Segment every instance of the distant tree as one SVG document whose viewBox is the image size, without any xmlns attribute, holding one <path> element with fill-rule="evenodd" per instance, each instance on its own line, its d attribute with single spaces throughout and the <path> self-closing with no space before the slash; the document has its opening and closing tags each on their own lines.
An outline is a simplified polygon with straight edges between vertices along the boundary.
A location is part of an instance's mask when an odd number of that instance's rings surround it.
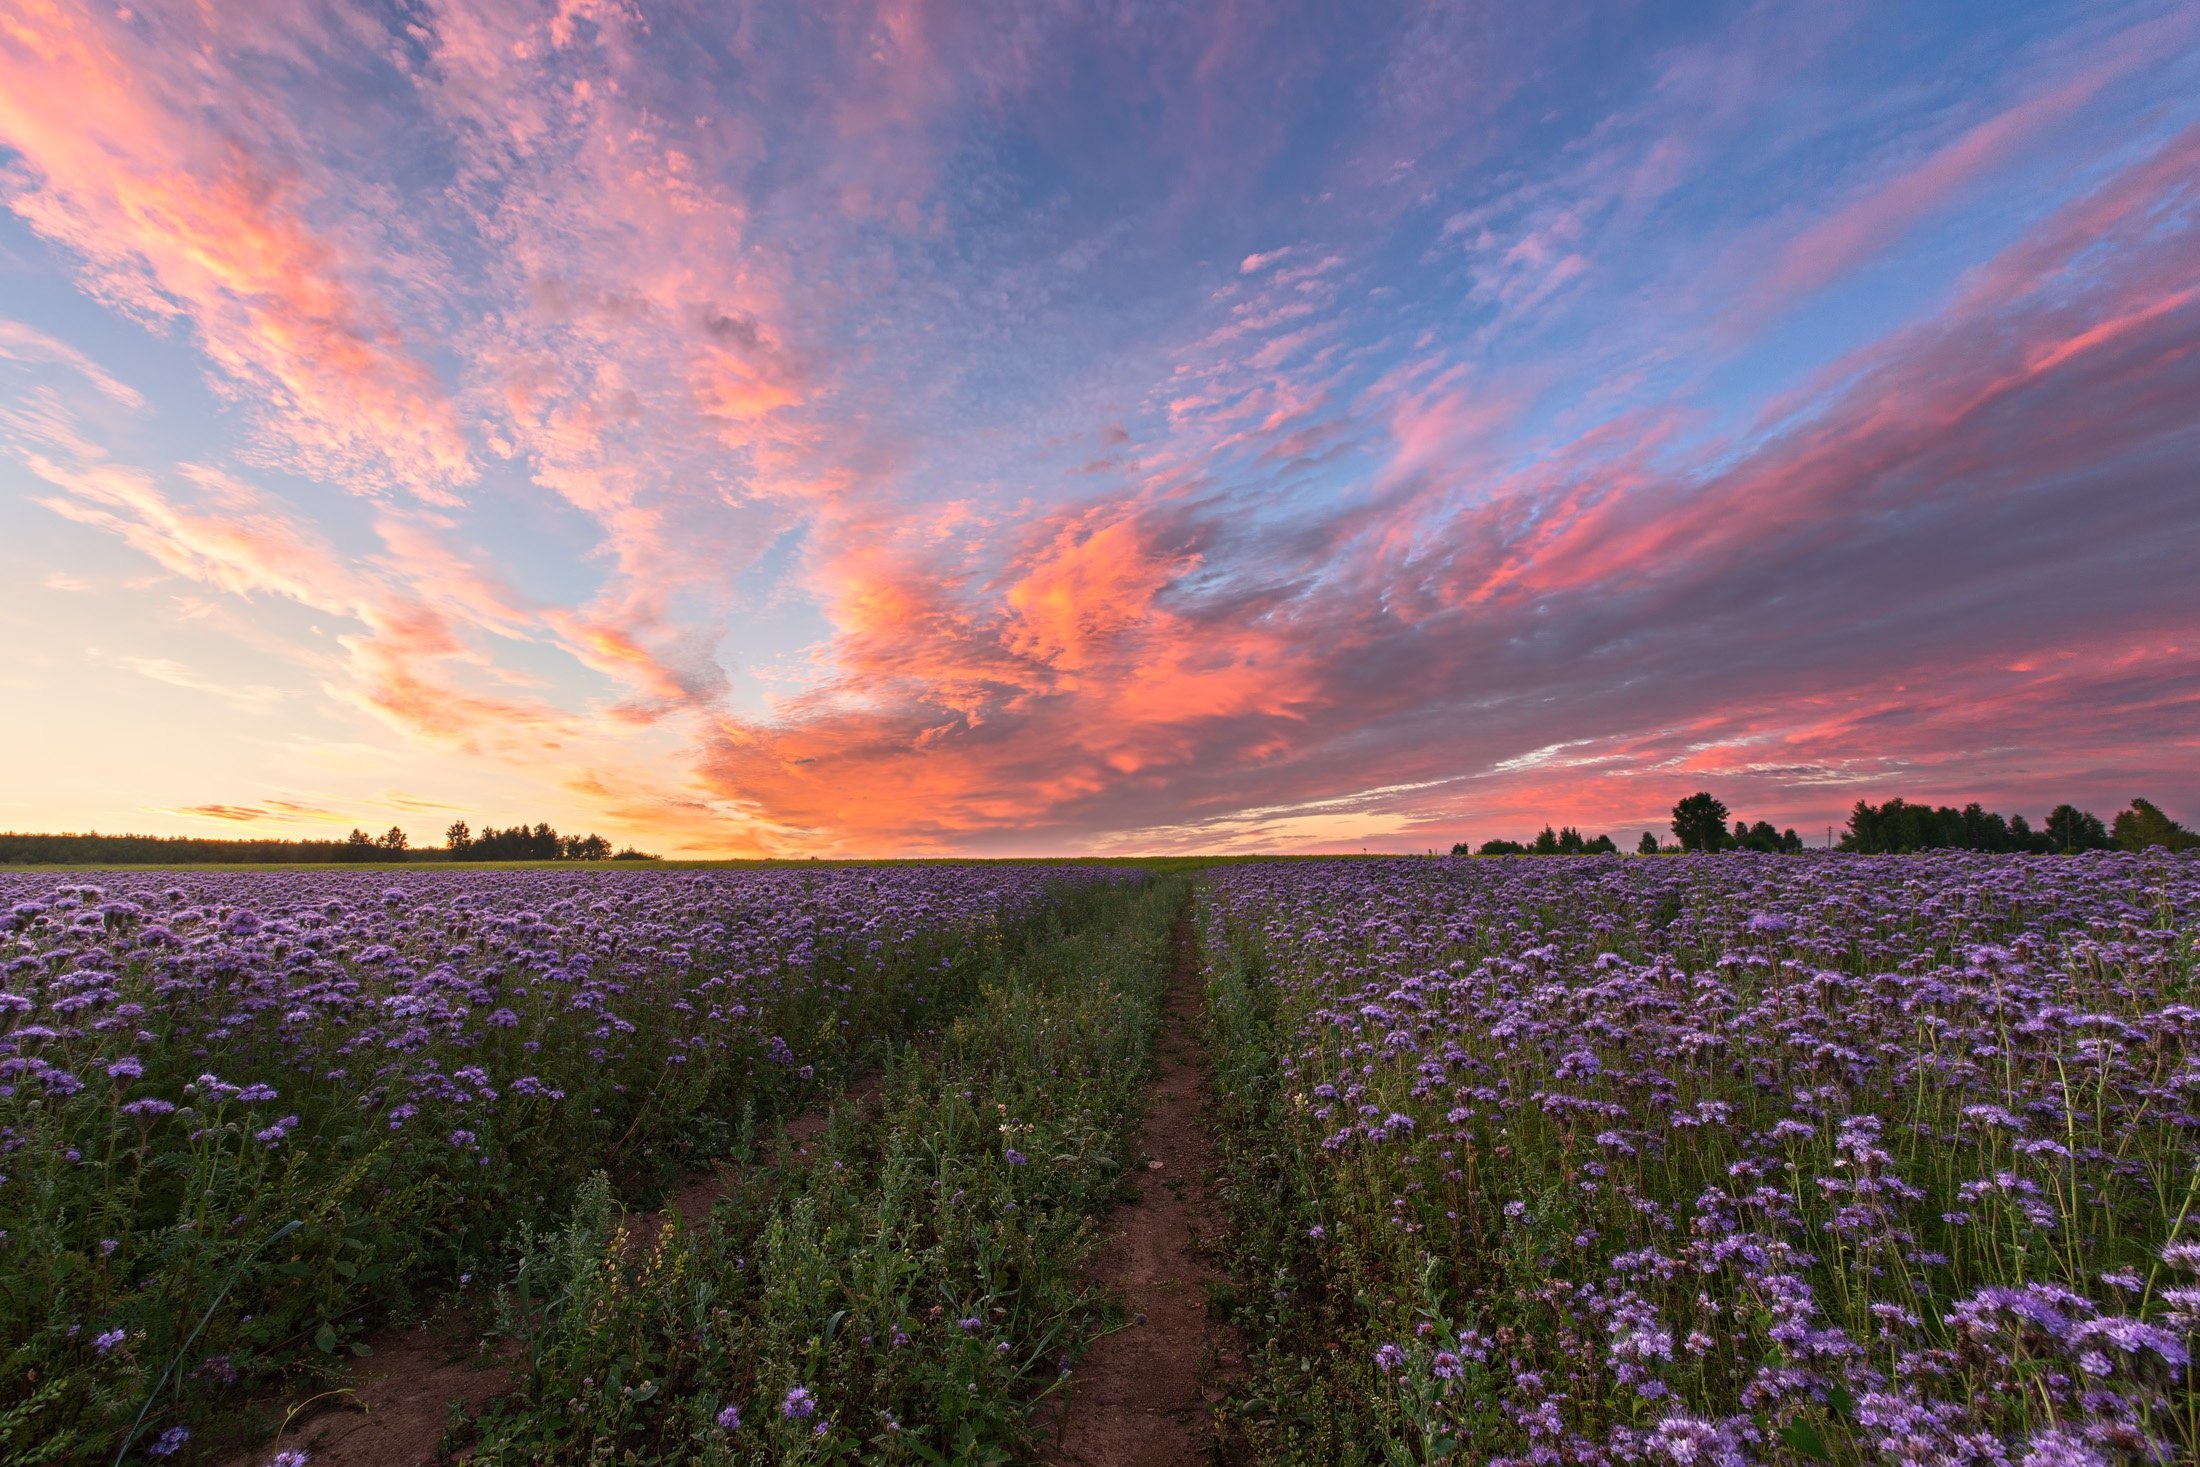
<svg viewBox="0 0 2200 1467">
<path fill-rule="evenodd" d="M 618 851 L 609 858 L 615 861 L 653 861 L 661 859 L 657 854 L 645 853 L 631 846 L 626 846 Z"/>
<path fill-rule="evenodd" d="M 1455 843 L 1451 848 L 1450 854 L 1454 856 L 1466 856 L 1472 854 L 1472 848 L 1466 840 Z"/>
<path fill-rule="evenodd" d="M 1657 854 L 1659 848 L 1657 839 L 1653 832 L 1646 830 L 1642 833 L 1636 849 L 1638 854 L 1647 855 Z"/>
<path fill-rule="evenodd" d="M 2109 832 L 2116 846 L 2127 851 L 2136 851 L 2151 847 L 2164 847 L 2171 850 L 2184 850 L 2200 846 L 2200 836 L 2172 820 L 2150 801 L 2134 797 L 2129 808 L 2115 815 Z"/>
<path fill-rule="evenodd" d="M 1729 812 L 1726 806 L 1707 792 L 1697 792 L 1677 803 L 1673 810 L 1671 826 L 1683 849 L 1689 851 L 1717 851 L 1725 845 L 1728 836 L 1725 825 Z"/>
<path fill-rule="evenodd" d="M 1583 850 L 1584 854 L 1617 854 L 1617 848 L 1609 834 L 1601 834 L 1584 843 Z"/>
<path fill-rule="evenodd" d="M 1789 828 L 1781 835 L 1781 851 L 1788 853 L 1800 853 L 1803 849 L 1803 839 L 1793 828 Z"/>
<path fill-rule="evenodd" d="M 1785 849 L 1781 834 L 1767 821 L 1760 820 L 1752 824 L 1736 821 L 1733 832 L 1733 844 L 1738 848 L 1767 853 L 1779 853 Z"/>
<path fill-rule="evenodd" d="M 1485 856 L 1502 855 L 1531 854 L 1531 848 L 1521 843 L 1504 839 L 1492 839 L 1481 844 L 1477 849 L 1476 854 Z"/>
<path fill-rule="evenodd" d="M 1963 848 L 1967 844 L 1961 813 L 1951 807 L 1934 808 L 1895 797 L 1876 808 L 1861 799 L 1853 809 L 1842 848 L 1869 854 L 1910 852 L 1950 847 Z"/>
<path fill-rule="evenodd" d="M 1558 854 L 1560 847 L 1557 832 L 1547 824 L 1537 835 L 1530 848 L 1532 853 L 1541 855 Z"/>
<path fill-rule="evenodd" d="M 2036 833 L 2021 815 L 2006 818 L 1974 801 L 1961 808 L 1909 802 L 1897 796 L 1876 807 L 1858 800 L 1841 840 L 1841 849 L 1866 853 L 1898 853 L 1937 849 L 1962 849 L 1995 853 L 2097 848 L 2108 838 L 2097 819 L 2066 805 L 2049 817 L 2050 834 Z M 2058 818 L 2068 824 L 2077 844 L 2065 846 L 2060 835 L 2054 834 Z"/>
<path fill-rule="evenodd" d="M 2000 814 L 1985 811 L 1980 803 L 1974 801 L 1964 806 L 1960 816 L 1963 828 L 1963 845 L 1967 849 L 1999 853 L 2009 851 L 2012 846 L 2008 824 Z"/>
<path fill-rule="evenodd" d="M 361 829 L 355 827 L 343 843 L 340 859 L 349 862 L 364 862 L 374 860 L 378 854 L 374 839 Z"/>
<path fill-rule="evenodd" d="M 223 839 L 87 833 L 44 833 L 0 832 L 0 862 L 29 865 L 44 864 L 106 865 L 129 864 L 209 864 L 326 862 L 365 859 L 348 840 Z M 375 846 L 361 834 L 365 849 L 371 853 Z"/>
<path fill-rule="evenodd" d="M 2044 832 L 2049 850 L 2069 853 L 2109 848 L 2112 843 L 2108 831 L 2097 816 L 2066 803 L 2055 807 L 2047 816 Z"/>
<path fill-rule="evenodd" d="M 454 822 L 445 831 L 446 847 L 451 853 L 454 859 L 464 859 L 472 844 L 472 835 L 468 823 L 462 819 Z"/>
<path fill-rule="evenodd" d="M 400 827 L 394 826 L 376 841 L 378 847 L 384 854 L 383 859 L 403 859 L 402 853 L 409 848 L 409 836 Z"/>
</svg>

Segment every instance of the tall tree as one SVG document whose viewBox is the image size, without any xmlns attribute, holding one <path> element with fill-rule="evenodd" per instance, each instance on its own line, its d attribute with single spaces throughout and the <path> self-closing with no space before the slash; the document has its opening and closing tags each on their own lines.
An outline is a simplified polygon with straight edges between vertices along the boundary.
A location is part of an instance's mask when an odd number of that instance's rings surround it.
<svg viewBox="0 0 2200 1467">
<path fill-rule="evenodd" d="M 1685 851 L 1718 851 L 1726 844 L 1728 835 L 1725 823 L 1729 814 L 1728 807 L 1708 793 L 1699 791 L 1678 802 L 1672 812 L 1671 828 Z"/>
<path fill-rule="evenodd" d="M 2184 851 L 2200 844 L 2200 837 L 2169 817 L 2149 800 L 2134 797 L 2129 808 L 2115 815 L 2109 832 L 2116 846 L 2127 851 L 2135 851 L 2155 846 Z"/>
<path fill-rule="evenodd" d="M 2111 842 L 2107 829 L 2096 815 L 2066 803 L 2055 807 L 2048 815 L 2044 829 L 2050 849 L 2063 852 L 2076 852 L 2109 848 Z"/>
</svg>

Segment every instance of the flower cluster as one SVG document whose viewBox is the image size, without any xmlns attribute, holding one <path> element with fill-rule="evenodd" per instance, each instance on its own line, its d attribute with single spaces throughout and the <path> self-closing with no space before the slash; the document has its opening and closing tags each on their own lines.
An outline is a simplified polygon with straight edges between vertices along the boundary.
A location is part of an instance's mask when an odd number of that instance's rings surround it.
<svg viewBox="0 0 2200 1467">
<path fill-rule="evenodd" d="M 884 1043 L 923 1028 L 1061 883 L 1116 879 L 1094 868 L 943 866 L 744 871 L 337 871 L 0 874 L 0 1268 L 19 1283 L 0 1305 L 6 1337 L 39 1371 L 0 1384 L 0 1416 L 28 1407 L 33 1379 L 65 1381 L 62 1394 L 41 1385 L 39 1431 L 57 1435 L 77 1415 L 105 1421 L 144 1364 L 132 1342 L 167 1340 L 243 1267 L 184 1368 L 191 1399 L 275 1365 L 269 1353 L 304 1338 L 326 1352 L 407 1286 L 479 1268 L 520 1224 L 567 1202 L 590 1171 L 639 1159 L 674 1168 L 735 1143 L 744 1108 L 763 1122 Z M 263 1257 L 253 1251 L 292 1218 L 303 1224 Z M 179 1423 L 154 1440 L 178 1451 L 188 1429 Z"/>
<path fill-rule="evenodd" d="M 1202 922 L 1219 987 L 1273 1019 L 1274 1130 L 1311 1177 L 1290 1235 L 1300 1270 L 1367 1341 L 1348 1361 L 1388 1412 L 1384 1424 L 1511 1463 L 1747 1462 L 1782 1456 L 1899 1463 L 2029 1464 L 2193 1460 L 2199 1407 L 2190 1370 L 2200 1288 L 2200 1007 L 2192 1002 L 2200 859 L 2104 857 L 1593 859 L 1565 862 L 1424 861 L 1243 865 L 1212 874 Z"/>
</svg>

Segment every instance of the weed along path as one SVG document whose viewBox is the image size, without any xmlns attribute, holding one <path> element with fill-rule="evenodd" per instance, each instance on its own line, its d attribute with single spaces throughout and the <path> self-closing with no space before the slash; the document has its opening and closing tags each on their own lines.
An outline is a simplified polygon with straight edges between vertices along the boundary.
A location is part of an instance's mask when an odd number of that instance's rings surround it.
<svg viewBox="0 0 2200 1467">
<path fill-rule="evenodd" d="M 1095 1277 L 1122 1296 L 1132 1322 L 1097 1342 L 1072 1375 L 1051 1460 L 1059 1467 L 1192 1467 L 1209 1461 L 1210 1405 L 1221 1376 L 1235 1363 L 1220 1332 L 1208 1325 L 1207 1284 L 1221 1276 L 1203 1257 L 1202 1238 L 1222 1226 L 1209 1191 L 1219 1161 L 1208 1129 L 1207 1066 L 1200 1040 L 1201 984 L 1188 908 L 1176 928 L 1173 962 L 1141 1138 L 1147 1169 L 1139 1176 L 1137 1198 L 1114 1208 Z"/>
<path fill-rule="evenodd" d="M 520 1379 L 509 1352 L 484 1354 L 477 1331 L 463 1314 L 378 1332 L 349 1385 L 311 1393 L 291 1408 L 293 1417 L 278 1442 L 224 1458 L 224 1467 L 258 1467 L 284 1448 L 309 1451 L 312 1467 L 430 1467 L 465 1455 L 452 1452 L 453 1427 L 488 1403 L 512 1391 Z M 657 1229 L 675 1217 L 689 1233 L 704 1227 L 714 1204 L 732 1187 L 738 1163 L 722 1160 L 674 1189 L 655 1213 L 626 1215 L 624 1251 L 629 1264 L 637 1262 L 657 1237 Z M 816 1108 L 787 1119 L 779 1139 L 767 1146 L 758 1164 L 769 1170 L 806 1150 L 827 1129 L 832 1108 Z M 866 1115 L 876 1110 L 883 1076 L 872 1070 L 851 1085 L 840 1102 Z"/>
</svg>

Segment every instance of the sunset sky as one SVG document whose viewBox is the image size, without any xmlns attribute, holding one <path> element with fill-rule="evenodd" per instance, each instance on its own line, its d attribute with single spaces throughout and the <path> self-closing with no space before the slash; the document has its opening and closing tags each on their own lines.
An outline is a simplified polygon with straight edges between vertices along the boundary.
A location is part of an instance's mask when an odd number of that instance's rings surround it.
<svg viewBox="0 0 2200 1467">
<path fill-rule="evenodd" d="M 266 0 L 0 1 L 0 828 L 296 836 L 539 818 L 676 854 L 1426 849 L 1569 822 L 1631 841 L 1696 787 L 1818 840 L 1859 796 L 2113 811 L 2135 794 L 2200 817 L 2200 8 L 2190 4 L 948 4 Z"/>
</svg>

